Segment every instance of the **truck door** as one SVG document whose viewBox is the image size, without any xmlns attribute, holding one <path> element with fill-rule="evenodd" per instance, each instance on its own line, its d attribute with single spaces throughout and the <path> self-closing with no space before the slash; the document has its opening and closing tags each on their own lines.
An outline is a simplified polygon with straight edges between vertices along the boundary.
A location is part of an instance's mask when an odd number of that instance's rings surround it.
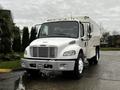
<svg viewBox="0 0 120 90">
<path fill-rule="evenodd" d="M 91 30 L 90 23 L 88 23 L 84 22 L 83 24 L 82 22 L 83 28 L 84 30 L 80 33 L 84 33 L 84 35 L 81 35 L 81 36 L 82 48 L 83 46 L 85 56 L 87 56 L 87 48 L 89 48 L 88 43 L 91 37 Z"/>
<path fill-rule="evenodd" d="M 80 34 L 81 40 L 80 44 L 83 49 L 83 51 L 86 57 L 86 52 L 87 42 L 86 31 L 87 27 L 86 29 L 86 24 L 80 23 Z"/>
<path fill-rule="evenodd" d="M 90 23 L 84 23 L 84 27 L 85 31 L 84 29 L 85 33 L 84 38 L 85 36 L 84 41 L 85 39 L 85 53 L 87 58 L 90 57 L 92 56 L 90 55 L 94 54 L 90 52 L 94 51 L 94 48 L 92 43 L 94 43 L 92 40 L 92 27 Z"/>
</svg>

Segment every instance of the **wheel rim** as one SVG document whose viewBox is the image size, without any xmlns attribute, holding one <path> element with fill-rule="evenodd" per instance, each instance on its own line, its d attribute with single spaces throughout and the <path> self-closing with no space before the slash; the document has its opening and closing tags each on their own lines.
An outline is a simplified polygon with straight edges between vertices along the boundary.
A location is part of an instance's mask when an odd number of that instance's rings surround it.
<svg viewBox="0 0 120 90">
<path fill-rule="evenodd" d="M 79 60 L 79 73 L 81 74 L 83 70 L 83 62 L 81 58 Z"/>
</svg>

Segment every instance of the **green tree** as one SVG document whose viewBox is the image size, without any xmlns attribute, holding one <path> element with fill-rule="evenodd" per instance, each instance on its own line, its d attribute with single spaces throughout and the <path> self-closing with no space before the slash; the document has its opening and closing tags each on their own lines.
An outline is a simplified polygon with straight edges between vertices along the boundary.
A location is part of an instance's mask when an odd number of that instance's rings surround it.
<svg viewBox="0 0 120 90">
<path fill-rule="evenodd" d="M 26 50 L 25 49 L 29 44 L 29 36 L 28 27 L 24 27 L 23 29 L 22 42 L 22 51 Z"/>
<path fill-rule="evenodd" d="M 108 38 L 108 47 L 113 47 L 114 45 L 113 40 L 113 36 L 111 34 Z"/>
<path fill-rule="evenodd" d="M 119 42 L 120 36 L 118 35 L 112 35 L 113 38 L 112 39 L 113 47 L 119 47 Z"/>
<path fill-rule="evenodd" d="M 34 40 L 36 39 L 36 33 L 37 35 L 36 28 L 34 27 L 31 28 L 30 37 L 30 43 Z"/>
<path fill-rule="evenodd" d="M 12 14 L 11 15 L 11 10 L 9 10 L 1 9 L 0 12 L 0 19 L 3 19 L 7 24 L 8 29 L 9 27 L 10 32 L 14 32 L 11 30 L 13 30 L 14 24 Z M 11 37 L 12 37 L 12 36 L 11 35 Z"/>
<path fill-rule="evenodd" d="M 2 53 L 7 54 L 5 53 L 11 52 L 12 48 L 11 50 L 11 44 L 12 46 L 11 41 L 12 38 L 11 37 L 12 35 L 9 28 L 7 23 L 4 19 L 0 19 L 0 53 Z"/>
<path fill-rule="evenodd" d="M 102 34 L 101 43 L 101 47 L 107 47 L 109 42 L 108 39 L 110 35 L 109 32 L 105 32 L 103 33 Z"/>
<path fill-rule="evenodd" d="M 21 50 L 21 38 L 20 31 L 19 27 L 14 27 L 13 34 L 13 43 L 12 47 L 13 51 L 18 52 L 22 51 Z"/>
</svg>

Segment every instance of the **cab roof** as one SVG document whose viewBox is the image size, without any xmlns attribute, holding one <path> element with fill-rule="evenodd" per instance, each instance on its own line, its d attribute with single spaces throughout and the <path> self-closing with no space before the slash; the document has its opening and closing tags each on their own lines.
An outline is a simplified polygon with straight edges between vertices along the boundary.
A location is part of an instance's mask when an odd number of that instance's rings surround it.
<svg viewBox="0 0 120 90">
<path fill-rule="evenodd" d="M 82 16 L 80 17 L 68 17 L 64 18 L 52 19 L 48 19 L 47 22 L 51 22 L 64 21 L 75 21 L 86 22 L 90 22 L 91 19 L 87 16 Z"/>
</svg>

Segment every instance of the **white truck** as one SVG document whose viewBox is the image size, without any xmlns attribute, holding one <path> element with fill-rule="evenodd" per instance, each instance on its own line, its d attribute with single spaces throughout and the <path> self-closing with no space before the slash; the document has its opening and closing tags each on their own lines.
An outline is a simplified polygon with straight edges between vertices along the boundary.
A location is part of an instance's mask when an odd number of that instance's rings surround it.
<svg viewBox="0 0 120 90">
<path fill-rule="evenodd" d="M 74 78 L 79 79 L 83 71 L 84 67 L 84 63 L 88 62 L 89 64 L 90 65 L 97 64 L 100 56 L 99 50 L 100 46 L 100 35 L 101 37 L 100 31 L 100 27 L 90 18 L 86 16 L 82 16 L 84 17 L 69 18 L 57 19 L 52 19 L 42 24 L 38 34 L 37 39 L 31 42 L 29 46 L 25 49 L 24 58 L 22 58 L 21 62 L 21 66 L 26 69 L 27 72 L 31 74 L 32 74 L 39 71 L 46 70 L 56 71 L 69 72 L 73 75 Z"/>
</svg>

